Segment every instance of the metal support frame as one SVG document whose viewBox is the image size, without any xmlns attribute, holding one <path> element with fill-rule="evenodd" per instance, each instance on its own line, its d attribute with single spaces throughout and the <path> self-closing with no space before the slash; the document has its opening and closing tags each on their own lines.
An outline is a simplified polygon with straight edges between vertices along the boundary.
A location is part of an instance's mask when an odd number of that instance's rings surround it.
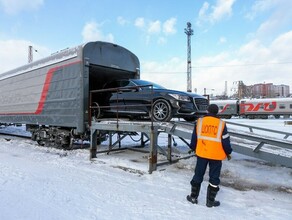
<svg viewBox="0 0 292 220">
<path fill-rule="evenodd" d="M 91 136 L 90 151 L 90 160 L 94 158 L 96 158 L 97 146 L 97 132 L 99 131 L 91 129 Z"/>
<path fill-rule="evenodd" d="M 91 125 L 91 132 L 90 155 L 90 159 L 95 158 L 96 158 L 97 148 L 97 138 L 98 130 L 114 131 L 137 132 L 141 132 L 141 146 L 144 146 L 147 141 L 150 140 L 150 147 L 148 161 L 149 159 L 149 173 L 151 173 L 155 170 L 157 169 L 157 149 L 158 127 L 154 125 L 154 126 L 148 123 L 149 124 L 144 124 L 143 126 L 139 123 L 124 123 L 115 121 L 115 122 L 111 121 L 113 122 L 100 123 L 96 122 L 92 122 Z M 113 150 L 113 146 L 120 142 L 127 135 L 123 135 L 121 139 L 120 137 L 113 145 L 111 140 L 108 152 L 112 151 Z M 146 136 L 149 138 L 145 143 L 144 138 Z M 119 123 L 119 126 L 117 126 L 117 123 Z M 126 149 L 128 148 L 124 148 L 122 149 Z"/>
<path fill-rule="evenodd" d="M 168 161 L 172 162 L 170 161 L 172 161 L 172 156 L 171 158 L 172 152 L 172 146 L 171 148 L 172 144 L 172 139 L 173 141 L 172 136 L 171 134 L 168 134 L 168 143 L 167 148 L 168 146 L 168 152 L 167 157 Z"/>
<path fill-rule="evenodd" d="M 109 152 L 114 150 L 131 149 L 129 148 L 121 148 L 121 140 L 126 137 L 123 134 L 113 145 L 111 140 L 109 150 L 97 152 L 98 139 L 99 131 L 118 132 L 126 134 L 132 132 L 141 132 L 141 143 L 140 147 L 145 145 L 149 140 L 150 146 L 148 161 L 149 159 L 149 173 L 151 173 L 157 169 L 157 166 L 167 164 L 174 163 L 182 159 L 186 159 L 195 155 L 191 155 L 174 160 L 172 159 L 172 144 L 173 136 L 179 137 L 185 144 L 190 145 L 186 140 L 190 140 L 194 128 L 194 124 L 177 122 L 158 122 L 126 121 L 98 121 L 100 122 L 93 121 L 91 127 L 90 159 L 95 158 L 97 153 L 102 152 Z M 253 132 L 246 133 L 236 130 L 228 129 L 231 137 L 232 146 L 235 152 L 271 162 L 277 164 L 292 168 L 292 141 L 288 140 L 279 139 L 271 137 L 266 137 L 252 133 Z M 164 133 L 168 134 L 167 152 L 163 151 L 166 156 L 168 162 L 158 163 L 157 153 L 160 148 L 158 144 L 158 138 L 160 133 Z M 112 149 L 118 142 L 120 149 Z M 269 132 L 280 133 L 280 132 L 269 130 Z M 256 129 L 265 130 L 269 129 L 263 129 L 256 127 Z M 143 139 L 147 137 L 146 141 Z"/>
<path fill-rule="evenodd" d="M 149 173 L 151 173 L 157 169 L 157 142 L 158 144 L 157 138 L 158 136 L 157 127 L 151 126 L 151 131 L 149 137 L 150 135 L 150 145 L 149 160 Z"/>
<path fill-rule="evenodd" d="M 253 151 L 253 152 L 258 153 L 262 147 L 265 143 L 264 142 L 260 142 L 260 143 Z"/>
<path fill-rule="evenodd" d="M 151 173 L 156 170 L 157 170 L 157 166 L 167 164 L 178 162 L 181 159 L 186 159 L 191 157 L 195 155 L 183 157 L 175 160 L 172 159 L 172 151 L 173 135 L 177 135 L 177 132 L 180 132 L 180 129 L 175 127 L 172 123 L 152 122 L 142 122 L 120 121 L 101 121 L 97 122 L 92 120 L 91 125 L 91 132 L 90 155 L 90 159 L 96 158 L 96 153 L 108 153 L 108 154 L 112 151 L 129 149 L 130 150 L 134 149 L 134 147 L 122 147 L 114 150 L 114 146 L 121 142 L 121 140 L 132 132 L 141 132 L 141 138 L 140 147 L 144 147 L 147 142 L 149 142 L 149 150 L 148 163 L 149 167 L 148 171 Z M 98 135 L 100 130 L 108 131 L 110 135 L 109 146 L 108 150 L 101 151 L 97 151 L 98 140 Z M 168 133 L 167 153 L 158 145 L 158 137 L 161 132 Z M 158 151 L 163 153 L 166 157 L 168 162 L 164 162 L 158 163 L 157 155 Z M 113 143 L 112 139 L 112 134 L 116 132 L 125 132 L 117 141 Z M 119 124 L 117 127 L 117 122 Z"/>
</svg>

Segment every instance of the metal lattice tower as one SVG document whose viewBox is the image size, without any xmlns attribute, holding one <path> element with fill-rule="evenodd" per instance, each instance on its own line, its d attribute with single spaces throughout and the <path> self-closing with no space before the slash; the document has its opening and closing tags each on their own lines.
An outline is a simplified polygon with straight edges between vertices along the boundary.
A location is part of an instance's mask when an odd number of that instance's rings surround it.
<svg viewBox="0 0 292 220">
<path fill-rule="evenodd" d="M 30 46 L 28 48 L 28 63 L 31 63 L 33 60 L 33 48 L 34 47 Z"/>
<path fill-rule="evenodd" d="M 193 34 L 193 30 L 191 28 L 191 23 L 189 22 L 187 22 L 187 28 L 185 28 L 185 32 L 187 36 L 187 43 L 188 47 L 187 52 L 188 57 L 187 60 L 187 91 L 190 92 L 192 91 L 192 79 L 191 62 L 191 37 Z"/>
</svg>

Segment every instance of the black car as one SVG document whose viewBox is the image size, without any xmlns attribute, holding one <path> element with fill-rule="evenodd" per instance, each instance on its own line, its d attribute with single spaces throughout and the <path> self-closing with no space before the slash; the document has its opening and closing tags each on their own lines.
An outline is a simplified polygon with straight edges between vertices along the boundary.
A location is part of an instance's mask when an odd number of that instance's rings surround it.
<svg viewBox="0 0 292 220">
<path fill-rule="evenodd" d="M 207 113 L 208 101 L 205 97 L 197 94 L 167 89 L 155 83 L 138 79 L 125 79 L 121 80 L 116 80 L 106 83 L 103 88 L 102 98 L 104 101 L 101 107 L 101 114 L 107 116 L 117 114 L 121 117 L 124 116 L 136 119 L 151 118 L 155 121 L 169 121 L 175 117 L 183 118 L 188 121 L 194 120 L 199 116 Z"/>
</svg>

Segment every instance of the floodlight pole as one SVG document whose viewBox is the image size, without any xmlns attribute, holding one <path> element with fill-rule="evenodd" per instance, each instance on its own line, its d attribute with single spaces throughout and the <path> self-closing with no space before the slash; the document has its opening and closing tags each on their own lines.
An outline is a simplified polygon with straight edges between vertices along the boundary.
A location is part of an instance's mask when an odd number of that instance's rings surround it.
<svg viewBox="0 0 292 220">
<path fill-rule="evenodd" d="M 184 29 L 187 36 L 187 56 L 188 54 L 187 61 L 187 91 L 190 92 L 192 91 L 192 80 L 191 63 L 191 37 L 193 34 L 193 30 L 191 28 L 191 23 L 189 22 L 187 22 L 187 28 Z"/>
</svg>

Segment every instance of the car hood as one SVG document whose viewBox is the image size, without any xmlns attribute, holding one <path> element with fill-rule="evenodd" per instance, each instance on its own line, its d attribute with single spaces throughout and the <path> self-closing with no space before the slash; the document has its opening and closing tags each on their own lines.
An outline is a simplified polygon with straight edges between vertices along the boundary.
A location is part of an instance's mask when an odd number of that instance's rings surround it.
<svg viewBox="0 0 292 220">
<path fill-rule="evenodd" d="M 182 95 L 191 97 L 196 98 L 202 98 L 206 99 L 206 97 L 204 97 L 204 96 L 189 92 L 177 91 L 177 90 L 161 89 L 153 89 L 157 92 L 163 93 L 174 94 Z"/>
</svg>

